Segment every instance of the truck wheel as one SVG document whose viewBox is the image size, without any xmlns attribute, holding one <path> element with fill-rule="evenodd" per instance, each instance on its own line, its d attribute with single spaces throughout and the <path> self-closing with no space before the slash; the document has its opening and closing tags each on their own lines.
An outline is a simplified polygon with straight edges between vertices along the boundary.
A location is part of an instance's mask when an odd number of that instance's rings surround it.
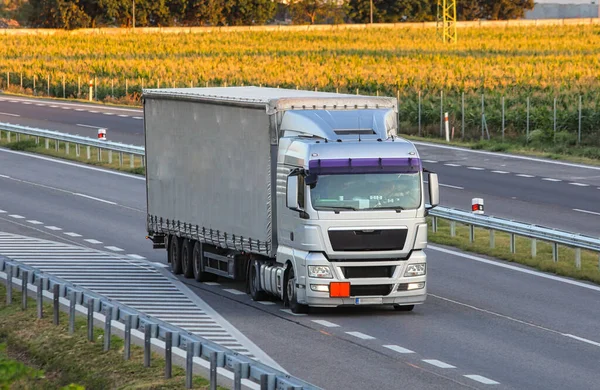
<svg viewBox="0 0 600 390">
<path fill-rule="evenodd" d="M 287 304 L 293 313 L 298 314 L 308 313 L 309 309 L 307 305 L 297 303 L 297 294 L 296 281 L 293 267 L 289 266 L 287 274 L 285 286 L 286 290 L 286 295 L 284 303 L 288 303 Z"/>
<path fill-rule="evenodd" d="M 169 250 L 168 254 L 171 270 L 173 274 L 177 275 L 182 273 L 181 254 L 181 239 L 174 235 L 170 237 L 169 244 Z"/>
<path fill-rule="evenodd" d="M 260 290 L 260 284 L 259 275 L 257 272 L 256 268 L 259 267 L 259 263 L 255 261 L 250 265 L 250 281 L 249 279 L 250 287 L 250 292 L 251 298 L 255 301 L 265 301 L 269 299 L 268 294 L 264 291 Z"/>
<path fill-rule="evenodd" d="M 404 312 L 408 312 L 413 310 L 414 309 L 414 305 L 394 305 L 394 310 Z"/>
<path fill-rule="evenodd" d="M 205 272 L 203 270 L 202 260 L 203 256 L 202 244 L 198 240 L 193 247 L 192 256 L 192 266 L 193 275 L 196 281 L 201 282 L 213 282 L 217 280 L 218 276 L 214 274 Z"/>
<path fill-rule="evenodd" d="M 186 278 L 190 278 L 194 277 L 194 273 L 192 261 L 193 242 L 188 239 L 184 239 L 182 244 L 181 253 L 181 260 L 182 269 L 183 273 Z"/>
</svg>

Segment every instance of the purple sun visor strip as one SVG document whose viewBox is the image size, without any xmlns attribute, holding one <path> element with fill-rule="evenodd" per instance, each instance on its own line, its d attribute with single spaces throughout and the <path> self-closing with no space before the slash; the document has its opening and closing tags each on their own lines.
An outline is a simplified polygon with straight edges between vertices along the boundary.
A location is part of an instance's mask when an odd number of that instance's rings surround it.
<svg viewBox="0 0 600 390">
<path fill-rule="evenodd" d="M 420 158 L 346 158 L 347 159 L 317 159 L 309 161 L 309 172 L 312 174 L 339 174 L 362 173 L 416 173 L 422 170 Z"/>
</svg>

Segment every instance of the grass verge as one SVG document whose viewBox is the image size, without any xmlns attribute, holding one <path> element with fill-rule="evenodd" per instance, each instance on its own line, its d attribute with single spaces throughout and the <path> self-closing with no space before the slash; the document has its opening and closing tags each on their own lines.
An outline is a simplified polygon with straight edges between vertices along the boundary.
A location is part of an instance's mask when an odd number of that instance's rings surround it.
<svg viewBox="0 0 600 390">
<path fill-rule="evenodd" d="M 25 151 L 64 159 L 117 170 L 134 174 L 145 175 L 145 169 L 142 160 L 139 156 L 133 156 L 133 166 L 131 165 L 132 157 L 128 154 L 122 154 L 122 162 L 118 152 L 111 153 L 107 150 L 103 150 L 93 147 L 89 147 L 89 156 L 87 147 L 83 146 L 79 147 L 79 155 L 77 155 L 77 150 L 75 145 L 62 142 L 58 142 L 58 149 L 55 141 L 49 139 L 47 147 L 44 139 L 40 139 L 38 144 L 35 138 L 22 135 L 17 139 L 16 134 L 12 133 L 9 141 L 8 132 L 4 131 L 0 131 L 0 146 L 19 151 Z"/>
<path fill-rule="evenodd" d="M 438 228 L 435 234 L 432 228 L 432 218 L 429 216 L 429 242 L 444 245 L 456 247 L 465 251 L 472 252 L 528 266 L 546 272 L 600 284 L 600 254 L 592 252 L 581 250 L 581 269 L 577 268 L 575 264 L 575 249 L 559 246 L 558 251 L 558 261 L 554 263 L 552 253 L 552 244 L 540 241 L 536 241 L 532 244 L 532 240 L 522 237 L 516 237 L 516 252 L 511 254 L 510 245 L 510 234 L 494 231 L 494 247 L 490 247 L 490 231 L 482 228 L 475 228 L 474 235 L 474 241 L 470 242 L 470 237 L 469 227 L 456 223 L 455 236 L 451 235 L 450 222 L 438 218 Z M 536 248 L 536 255 L 532 256 L 532 245 Z"/>
<path fill-rule="evenodd" d="M 444 140 L 438 138 L 420 137 L 402 134 L 402 137 L 410 140 L 461 147 L 476 150 L 483 150 L 511 154 L 566 161 L 583 164 L 594 165 L 600 165 L 600 148 L 594 147 L 582 147 L 571 145 L 555 145 L 537 144 L 528 146 L 514 141 L 510 142 L 503 142 L 498 140 L 472 141 L 463 141 L 455 139 L 448 143 Z"/>
<path fill-rule="evenodd" d="M 150 368 L 143 367 L 143 348 L 131 345 L 131 359 L 126 362 L 123 358 L 123 340 L 115 336 L 111 336 L 111 350 L 103 352 L 103 332 L 96 328 L 94 335 L 97 342 L 88 342 L 87 337 L 87 328 L 85 319 L 77 317 L 75 334 L 69 335 L 67 325 L 68 317 L 61 312 L 60 325 L 54 326 L 50 315 L 37 320 L 35 301 L 29 298 L 28 310 L 22 311 L 20 304 L 20 293 L 14 292 L 12 305 L 6 305 L 6 287 L 0 284 L 0 389 L 8 388 L 31 389 L 113 389 L 118 388 L 141 389 L 185 389 L 185 371 L 174 364 L 171 379 L 164 379 L 164 361 L 158 354 L 153 354 Z M 195 389 L 209 389 L 208 380 L 195 376 L 193 383 Z M 51 305 L 44 305 L 44 313 L 52 313 Z"/>
</svg>

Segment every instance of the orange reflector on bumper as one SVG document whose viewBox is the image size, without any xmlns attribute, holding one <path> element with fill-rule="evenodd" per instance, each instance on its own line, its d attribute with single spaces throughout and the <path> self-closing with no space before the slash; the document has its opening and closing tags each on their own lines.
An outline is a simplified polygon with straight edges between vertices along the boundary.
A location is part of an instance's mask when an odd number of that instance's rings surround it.
<svg viewBox="0 0 600 390">
<path fill-rule="evenodd" d="M 330 297 L 339 297 L 343 298 L 351 296 L 350 295 L 350 283 L 348 282 L 331 282 L 329 287 Z"/>
</svg>

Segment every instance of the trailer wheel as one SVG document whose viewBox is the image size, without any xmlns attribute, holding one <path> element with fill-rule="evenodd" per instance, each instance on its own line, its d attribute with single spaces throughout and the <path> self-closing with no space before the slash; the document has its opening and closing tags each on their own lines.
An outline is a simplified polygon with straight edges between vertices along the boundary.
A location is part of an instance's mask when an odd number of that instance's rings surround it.
<svg viewBox="0 0 600 390">
<path fill-rule="evenodd" d="M 203 255 L 202 242 L 196 241 L 193 247 L 191 259 L 192 259 L 192 267 L 193 275 L 196 281 L 201 282 L 213 282 L 217 280 L 218 277 L 219 276 L 211 273 L 204 272 L 202 263 Z"/>
<path fill-rule="evenodd" d="M 169 249 L 168 254 L 171 270 L 173 274 L 177 275 L 182 273 L 181 254 L 181 240 L 179 237 L 172 235 L 169 240 Z"/>
<path fill-rule="evenodd" d="M 404 312 L 408 312 L 413 310 L 414 309 L 414 305 L 394 305 L 394 310 Z"/>
<path fill-rule="evenodd" d="M 261 266 L 257 261 L 253 261 L 250 266 L 250 278 L 249 282 L 250 286 L 250 292 L 251 298 L 255 301 L 265 301 L 269 299 L 268 294 L 264 291 L 260 290 L 260 285 L 259 274 L 256 269 Z"/>
<path fill-rule="evenodd" d="M 188 239 L 184 239 L 182 244 L 181 253 L 181 258 L 182 272 L 186 278 L 190 278 L 194 277 L 193 263 L 192 260 L 193 242 Z"/>
<path fill-rule="evenodd" d="M 295 275 L 293 266 L 290 265 L 286 273 L 285 284 L 285 292 L 284 303 L 287 304 L 292 312 L 296 314 L 303 314 L 309 312 L 309 306 L 303 304 L 297 303 L 297 291 Z"/>
</svg>

